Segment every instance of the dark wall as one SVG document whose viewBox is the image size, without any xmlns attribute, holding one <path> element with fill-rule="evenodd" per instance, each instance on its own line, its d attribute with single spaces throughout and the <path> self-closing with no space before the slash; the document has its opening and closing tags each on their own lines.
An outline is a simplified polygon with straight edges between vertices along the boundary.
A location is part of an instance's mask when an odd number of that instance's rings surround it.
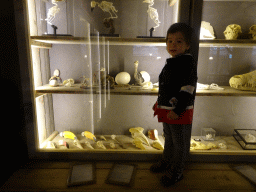
<svg viewBox="0 0 256 192">
<path fill-rule="evenodd" d="M 17 33 L 15 25 L 14 8 L 13 1 L 1 1 L 0 12 L 0 22 L 2 25 L 0 32 L 0 53 L 1 57 L 0 61 L 1 77 L 1 100 L 2 104 L 1 127 L 1 147 L 2 151 L 1 156 L 1 163 L 4 168 L 4 174 L 1 175 L 5 178 L 0 182 L 1 186 L 5 180 L 9 178 L 10 175 L 28 160 L 25 132 L 25 126 L 23 97 L 22 92 L 20 70 L 18 49 L 17 38 Z"/>
</svg>

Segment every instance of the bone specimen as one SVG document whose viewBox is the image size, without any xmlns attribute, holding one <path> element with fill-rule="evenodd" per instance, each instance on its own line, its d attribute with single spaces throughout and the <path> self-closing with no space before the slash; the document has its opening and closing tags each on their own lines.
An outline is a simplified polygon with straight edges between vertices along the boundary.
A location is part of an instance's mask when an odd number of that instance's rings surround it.
<svg viewBox="0 0 256 192">
<path fill-rule="evenodd" d="M 139 61 L 135 61 L 134 64 L 135 69 L 134 76 L 136 84 L 137 85 L 141 85 L 144 81 L 144 80 L 141 73 L 137 71 L 139 70 L 138 69 Z"/>
<path fill-rule="evenodd" d="M 64 86 L 72 87 L 73 84 L 74 86 L 74 79 L 66 79 L 68 80 L 64 80 L 63 83 Z"/>
<path fill-rule="evenodd" d="M 125 148 L 123 144 L 116 139 L 116 135 L 111 135 L 111 139 L 115 141 L 123 148 Z"/>
<path fill-rule="evenodd" d="M 73 141 L 75 146 L 81 149 L 83 149 L 83 148 L 78 140 L 75 140 Z"/>
<path fill-rule="evenodd" d="M 153 20 L 156 25 L 156 26 L 152 28 L 155 30 L 155 28 L 159 27 L 161 22 L 160 23 L 158 14 L 157 9 L 156 9 L 152 7 L 154 4 L 154 0 L 144 0 L 143 3 L 148 3 L 148 5 L 149 3 L 147 12 L 149 16 L 152 20 Z"/>
<path fill-rule="evenodd" d="M 159 140 L 158 136 L 158 132 L 155 128 L 154 130 L 149 130 L 148 133 L 148 137 L 153 140 Z"/>
<path fill-rule="evenodd" d="M 100 136 L 100 139 L 107 141 L 107 140 L 104 136 Z"/>
<path fill-rule="evenodd" d="M 205 84 L 197 83 L 197 90 L 208 90 L 212 89 L 217 90 L 224 90 L 224 88 L 220 87 L 216 84 L 212 83 L 211 85 Z"/>
<path fill-rule="evenodd" d="M 236 75 L 230 78 L 229 83 L 231 87 L 238 89 L 252 91 L 256 91 L 256 70 L 245 74 L 240 75 Z"/>
<path fill-rule="evenodd" d="M 252 36 L 252 39 L 255 40 L 256 40 L 256 25 L 252 25 L 249 29 L 249 34 L 253 35 Z"/>
<path fill-rule="evenodd" d="M 94 149 L 88 141 L 85 141 L 85 145 L 91 149 Z"/>
<path fill-rule="evenodd" d="M 213 27 L 211 26 L 209 22 L 202 21 L 201 24 L 200 35 L 200 39 L 215 39 Z"/>
<path fill-rule="evenodd" d="M 56 144 L 54 143 L 56 142 L 48 141 L 47 144 L 46 148 L 48 149 L 52 149 L 57 148 Z"/>
<path fill-rule="evenodd" d="M 58 8 L 57 2 L 61 1 L 65 1 L 63 0 L 52 0 L 52 4 L 55 5 L 49 9 L 47 14 L 47 18 L 44 20 L 46 20 L 48 24 L 52 25 L 53 20 L 55 19 L 55 15 L 60 11 L 60 8 Z"/>
<path fill-rule="evenodd" d="M 116 13 L 117 12 L 119 11 L 115 9 L 117 8 L 114 7 L 112 2 L 103 1 L 100 3 L 93 1 L 91 1 L 91 7 L 92 11 L 98 4 L 98 7 L 102 9 L 103 12 L 106 12 L 110 14 L 110 17 L 108 18 L 106 18 L 103 20 L 107 19 L 111 19 L 118 18 L 118 17 Z"/>
<path fill-rule="evenodd" d="M 141 138 L 136 137 L 135 139 L 134 137 L 133 144 L 135 144 L 135 146 L 143 150 L 147 149 L 143 146 L 143 140 L 142 142 Z"/>
<path fill-rule="evenodd" d="M 115 148 L 117 147 L 115 145 L 112 141 L 110 144 L 110 147 L 114 149 Z"/>
<path fill-rule="evenodd" d="M 219 143 L 218 146 L 220 149 L 227 149 L 227 145 L 223 143 Z"/>
<path fill-rule="evenodd" d="M 98 147 L 102 149 L 106 149 L 106 148 L 103 143 L 102 141 L 99 141 L 96 143 Z"/>
<path fill-rule="evenodd" d="M 212 139 L 212 134 L 207 134 L 206 137 L 206 139 L 209 139 L 207 140 Z"/>
<path fill-rule="evenodd" d="M 129 131 L 131 132 L 132 136 L 135 140 L 135 138 L 140 138 L 143 142 L 144 143 L 149 146 L 150 146 L 149 142 L 147 138 L 143 133 L 143 130 L 145 130 L 141 127 L 137 127 L 133 128 L 130 128 Z"/>
<path fill-rule="evenodd" d="M 230 40 L 236 40 L 241 33 L 242 33 L 241 28 L 241 26 L 236 24 L 232 24 L 227 26 L 225 32 L 224 30 L 225 39 Z"/>
<path fill-rule="evenodd" d="M 154 140 L 152 146 L 155 148 L 162 150 L 164 150 L 164 146 L 162 144 L 159 140 L 155 140 L 155 142 Z"/>
<path fill-rule="evenodd" d="M 210 143 L 206 145 L 200 142 L 193 141 L 190 146 L 190 149 L 193 150 L 205 150 L 214 149 L 218 147 L 214 144 L 212 143 Z"/>
<path fill-rule="evenodd" d="M 256 141 L 256 137 L 253 135 L 249 133 L 250 134 L 245 135 L 245 138 L 246 142 L 255 142 Z"/>
</svg>

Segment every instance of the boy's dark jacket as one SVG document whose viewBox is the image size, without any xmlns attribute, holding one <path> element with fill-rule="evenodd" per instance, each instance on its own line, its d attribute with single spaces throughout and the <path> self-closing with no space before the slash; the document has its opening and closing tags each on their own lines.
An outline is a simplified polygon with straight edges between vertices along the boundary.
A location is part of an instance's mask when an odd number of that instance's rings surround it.
<svg viewBox="0 0 256 192">
<path fill-rule="evenodd" d="M 197 76 L 197 64 L 193 58 L 191 54 L 184 54 L 174 58 L 170 58 L 166 60 L 166 64 L 162 70 L 159 76 L 159 92 L 157 101 L 159 106 L 174 107 L 173 111 L 178 115 L 182 114 L 188 106 L 193 106 L 196 92 Z M 191 90 L 194 86 L 194 91 L 186 91 L 187 88 Z"/>
</svg>

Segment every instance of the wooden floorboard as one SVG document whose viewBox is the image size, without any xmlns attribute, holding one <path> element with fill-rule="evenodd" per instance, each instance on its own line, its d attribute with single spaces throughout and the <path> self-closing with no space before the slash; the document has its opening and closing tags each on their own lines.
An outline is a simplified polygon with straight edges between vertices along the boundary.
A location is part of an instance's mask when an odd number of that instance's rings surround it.
<svg viewBox="0 0 256 192">
<path fill-rule="evenodd" d="M 13 174 L 10 178 L 0 189 L 0 191 L 56 191 L 54 192 L 63 191 L 88 191 L 98 192 L 131 191 L 151 192 L 180 191 L 217 192 L 251 192 L 256 191 L 256 187 L 246 180 L 244 177 L 233 171 L 229 164 L 225 163 L 190 163 L 187 167 L 184 173 L 184 179 L 178 183 L 171 187 L 167 188 L 162 187 L 159 180 L 163 174 L 154 174 L 149 171 L 149 167 L 153 164 L 149 162 L 130 162 L 138 165 L 134 183 L 132 187 L 125 187 L 104 183 L 114 162 L 96 162 L 96 174 L 97 180 L 96 184 L 73 187 L 68 188 L 66 184 L 71 163 L 67 162 L 33 162 L 24 166 Z M 256 168 L 256 164 L 249 164 L 253 167 Z"/>
</svg>

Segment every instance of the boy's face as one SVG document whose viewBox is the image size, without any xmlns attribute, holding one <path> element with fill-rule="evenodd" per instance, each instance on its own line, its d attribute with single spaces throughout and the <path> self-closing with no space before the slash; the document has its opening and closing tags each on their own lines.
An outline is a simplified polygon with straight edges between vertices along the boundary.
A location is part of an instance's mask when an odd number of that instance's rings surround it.
<svg viewBox="0 0 256 192">
<path fill-rule="evenodd" d="M 169 54 L 173 57 L 176 57 L 178 55 L 183 54 L 188 50 L 190 46 L 186 43 L 182 33 L 181 32 L 178 32 L 174 33 L 168 34 L 167 41 L 167 50 Z"/>
</svg>

